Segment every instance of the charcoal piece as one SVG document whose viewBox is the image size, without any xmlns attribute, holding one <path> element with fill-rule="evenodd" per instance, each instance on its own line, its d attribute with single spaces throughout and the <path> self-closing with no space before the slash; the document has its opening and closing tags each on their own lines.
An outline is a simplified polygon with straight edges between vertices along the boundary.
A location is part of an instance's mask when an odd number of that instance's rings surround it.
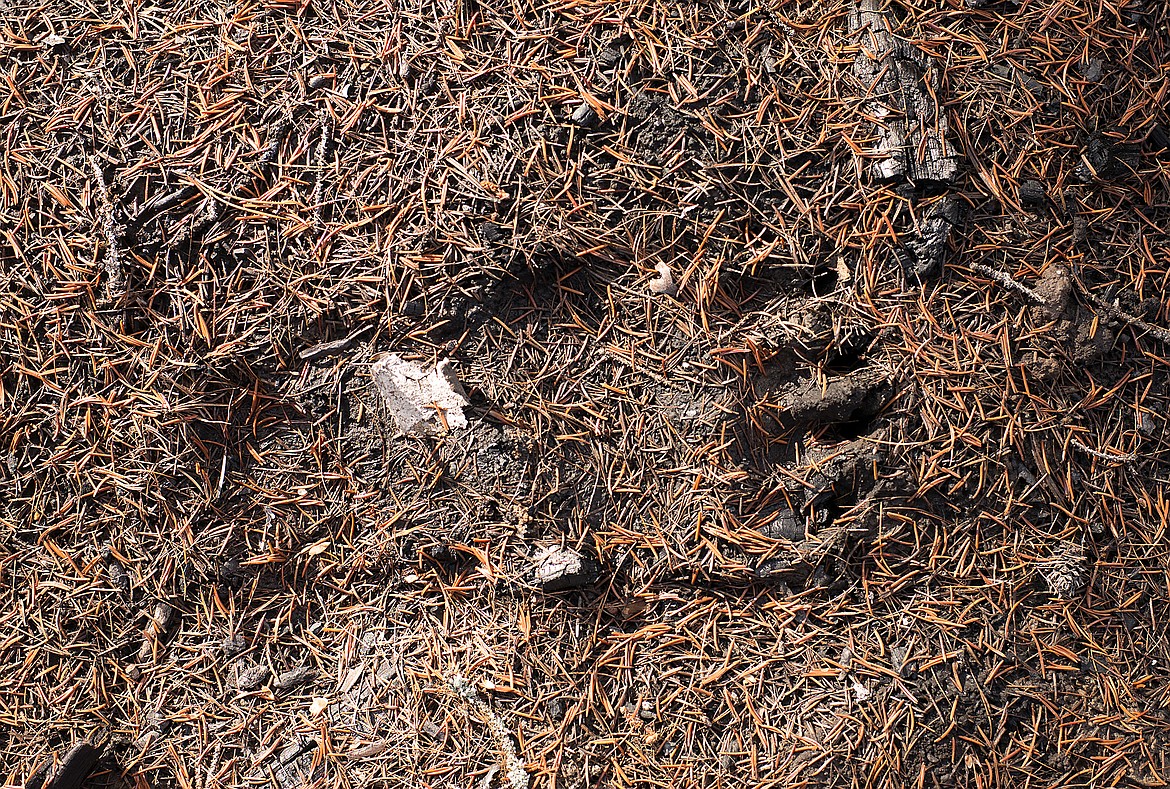
<svg viewBox="0 0 1170 789">
<path fill-rule="evenodd" d="M 1145 3 L 1140 0 L 1126 4 L 1120 14 L 1120 19 L 1126 26 L 1139 29 L 1152 27 L 1155 19 L 1155 15 L 1152 9 L 1147 7 Z"/>
<path fill-rule="evenodd" d="M 786 558 L 771 558 L 760 561 L 754 569 L 755 576 L 762 580 L 785 579 L 799 573 L 807 572 L 808 568 L 803 565 L 799 556 L 793 554 Z"/>
<path fill-rule="evenodd" d="M 1078 64 L 1077 70 L 1085 81 L 1092 83 L 1100 81 L 1103 71 L 1103 62 L 1099 59 L 1094 58 L 1085 64 Z"/>
<path fill-rule="evenodd" d="M 776 511 L 775 517 L 766 524 L 759 528 L 760 533 L 771 539 L 780 539 L 792 541 L 803 539 L 805 535 L 805 526 L 802 518 L 790 509 L 783 508 Z"/>
<path fill-rule="evenodd" d="M 1046 198 L 1046 194 L 1043 186 L 1039 181 L 1032 179 L 1028 179 L 1020 183 L 1019 192 L 1020 202 L 1026 206 L 1037 206 L 1042 204 Z"/>
<path fill-rule="evenodd" d="M 1081 151 L 1081 160 L 1074 170 L 1074 177 L 1081 182 L 1088 182 L 1098 177 L 1105 178 L 1113 169 L 1113 156 L 1108 144 L 1098 137 L 1093 137 Z"/>
<path fill-rule="evenodd" d="M 299 740 L 289 744 L 281 750 L 278 756 L 278 760 L 281 765 L 287 765 L 306 753 L 311 751 L 315 748 L 314 743 L 310 740 Z"/>
<path fill-rule="evenodd" d="M 52 763 L 50 758 L 39 763 L 28 776 L 24 785 L 26 789 L 43 789 L 51 767 Z"/>
<path fill-rule="evenodd" d="M 1170 130 L 1160 125 L 1155 125 L 1148 134 L 1147 139 L 1147 143 L 1152 153 L 1160 160 L 1170 159 Z"/>
<path fill-rule="evenodd" d="M 507 239 L 507 229 L 502 225 L 497 222 L 486 221 L 478 226 L 478 233 L 483 240 L 492 243 L 500 243 Z"/>
<path fill-rule="evenodd" d="M 611 45 L 605 48 L 598 53 L 596 60 L 599 66 L 606 68 L 612 67 L 621 57 L 621 50 Z"/>
<path fill-rule="evenodd" d="M 961 205 L 957 197 L 948 196 L 930 206 L 923 219 L 919 231 L 906 244 L 903 250 L 903 263 L 908 270 L 920 278 L 936 272 L 940 269 L 947 253 L 947 242 L 954 227 L 959 223 L 961 216 Z"/>
<path fill-rule="evenodd" d="M 1080 161 L 1073 171 L 1073 178 L 1082 183 L 1089 183 L 1095 180 L 1109 180 L 1124 175 L 1136 162 L 1140 152 L 1137 146 L 1126 144 L 1115 144 L 1100 136 L 1093 135 L 1081 151 Z"/>
<path fill-rule="evenodd" d="M 69 750 L 63 758 L 51 781 L 47 785 L 47 789 L 78 789 L 93 769 L 101 755 L 101 749 L 90 742 L 81 742 Z"/>
<path fill-rule="evenodd" d="M 313 92 L 331 86 L 336 78 L 334 74 L 318 74 L 307 81 L 306 87 L 309 92 Z"/>
<path fill-rule="evenodd" d="M 599 118 L 597 114 L 590 105 L 586 103 L 582 103 L 573 112 L 570 119 L 576 125 L 583 128 L 590 128 L 598 122 Z"/>
<path fill-rule="evenodd" d="M 949 130 L 945 112 L 935 101 L 938 88 L 937 75 L 927 61 L 908 43 L 893 34 L 891 19 L 881 0 L 859 0 L 851 17 L 851 30 L 860 48 L 854 62 L 854 73 L 863 85 L 866 99 L 865 113 L 875 119 L 876 142 L 869 151 L 874 160 L 870 170 L 876 179 L 883 182 L 907 181 L 917 185 L 945 185 L 953 182 L 958 172 L 958 157 L 947 138 Z"/>
</svg>

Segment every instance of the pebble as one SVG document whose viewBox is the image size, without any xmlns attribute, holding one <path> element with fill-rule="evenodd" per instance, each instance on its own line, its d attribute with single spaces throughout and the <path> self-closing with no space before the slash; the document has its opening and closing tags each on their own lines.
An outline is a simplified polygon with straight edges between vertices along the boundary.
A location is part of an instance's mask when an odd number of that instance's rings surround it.
<svg viewBox="0 0 1170 789">
<path fill-rule="evenodd" d="M 579 127 L 586 128 L 593 126 L 599 119 L 597 114 L 588 103 L 583 103 L 574 110 L 571 116 L 571 121 Z"/>
</svg>

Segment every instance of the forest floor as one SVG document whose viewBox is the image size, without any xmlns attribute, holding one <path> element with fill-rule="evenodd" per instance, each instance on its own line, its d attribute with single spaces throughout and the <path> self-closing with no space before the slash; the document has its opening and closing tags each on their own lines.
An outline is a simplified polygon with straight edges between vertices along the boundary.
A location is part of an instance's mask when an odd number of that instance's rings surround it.
<svg viewBox="0 0 1170 789">
<path fill-rule="evenodd" d="M 1170 780 L 1170 426 L 1170 31 L 1164 2 L 856 2 L 385 0 L 9 0 L 0 9 L 0 772 L 9 785 L 49 778 L 68 747 L 91 738 L 103 753 L 86 785 L 339 787 L 1161 786 Z"/>
</svg>

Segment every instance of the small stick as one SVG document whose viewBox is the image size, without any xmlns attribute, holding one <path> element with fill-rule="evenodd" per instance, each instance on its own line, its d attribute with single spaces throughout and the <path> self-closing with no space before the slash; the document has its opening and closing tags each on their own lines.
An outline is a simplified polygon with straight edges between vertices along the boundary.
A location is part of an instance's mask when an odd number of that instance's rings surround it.
<svg viewBox="0 0 1170 789">
<path fill-rule="evenodd" d="M 1165 343 L 1170 343 L 1170 330 L 1153 325 L 1138 317 L 1122 310 L 1117 306 L 1108 304 L 1093 294 L 1084 286 L 1078 282 L 1078 286 L 1084 296 L 1097 307 L 1112 317 L 1119 319 L 1148 333 Z"/>
<path fill-rule="evenodd" d="M 977 263 L 972 262 L 967 265 L 971 268 L 1010 290 L 1014 290 L 1037 304 L 1044 305 L 1048 303 L 1046 299 L 1033 289 L 1019 282 L 1005 272 Z"/>
<path fill-rule="evenodd" d="M 107 184 L 96 156 L 91 154 L 88 158 L 97 182 L 99 203 L 99 216 L 107 243 L 107 251 L 102 265 L 107 273 L 106 291 L 109 298 L 116 298 L 122 296 L 126 290 L 125 276 L 122 270 L 119 243 L 120 235 L 116 224 L 114 210 Z"/>
<path fill-rule="evenodd" d="M 313 212 L 312 219 L 313 226 L 319 229 L 323 222 L 324 176 L 326 165 L 325 160 L 331 143 L 332 133 L 331 118 L 327 110 L 322 109 L 319 114 L 321 129 L 321 135 L 314 153 L 314 164 L 317 171 L 312 197 Z"/>
<path fill-rule="evenodd" d="M 1112 454 L 1093 449 L 1082 442 L 1075 438 L 1070 438 L 1070 444 L 1085 453 L 1095 458 L 1109 462 L 1118 463 L 1129 463 L 1134 462 L 1138 459 L 1136 453 L 1117 454 Z"/>
</svg>

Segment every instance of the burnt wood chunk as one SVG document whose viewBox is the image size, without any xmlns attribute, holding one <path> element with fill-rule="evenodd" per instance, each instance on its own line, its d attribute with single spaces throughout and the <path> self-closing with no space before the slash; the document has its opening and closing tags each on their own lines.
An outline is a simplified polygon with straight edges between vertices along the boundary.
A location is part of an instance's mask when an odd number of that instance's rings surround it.
<svg viewBox="0 0 1170 789">
<path fill-rule="evenodd" d="M 865 113 L 874 120 L 876 140 L 869 152 L 874 159 L 870 171 L 877 180 L 888 182 L 908 181 L 913 184 L 950 184 L 956 176 L 958 169 L 957 157 L 948 139 L 948 126 L 944 111 L 937 102 L 938 74 L 910 44 L 894 35 L 889 14 L 883 7 L 883 0 L 858 0 L 851 17 L 851 31 L 860 49 L 854 61 L 854 72 L 864 87 L 866 99 Z"/>
<path fill-rule="evenodd" d="M 48 789 L 78 789 L 88 776 L 96 764 L 101 754 L 101 749 L 90 742 L 81 742 L 71 748 L 63 758 L 52 780 L 48 785 Z"/>
<path fill-rule="evenodd" d="M 954 227 L 959 224 L 962 213 L 962 205 L 957 197 L 948 194 L 927 208 L 919 224 L 918 230 L 906 243 L 903 250 L 903 261 L 905 268 L 919 277 L 924 277 L 940 270 L 947 254 L 948 240 Z"/>
</svg>

